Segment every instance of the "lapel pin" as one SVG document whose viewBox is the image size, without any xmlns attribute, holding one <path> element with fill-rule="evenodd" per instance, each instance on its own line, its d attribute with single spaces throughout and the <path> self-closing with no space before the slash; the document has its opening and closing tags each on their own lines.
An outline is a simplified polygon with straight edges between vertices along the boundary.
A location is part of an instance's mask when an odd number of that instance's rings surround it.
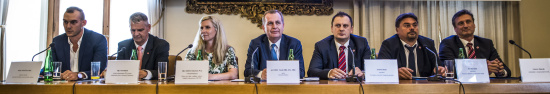
<svg viewBox="0 0 550 94">
<path fill-rule="evenodd" d="M 355 53 L 355 49 L 351 50 Z"/>
<path fill-rule="evenodd" d="M 146 53 L 149 54 L 149 52 Z"/>
<path fill-rule="evenodd" d="M 479 46 L 476 46 L 476 49 L 479 49 Z"/>
</svg>

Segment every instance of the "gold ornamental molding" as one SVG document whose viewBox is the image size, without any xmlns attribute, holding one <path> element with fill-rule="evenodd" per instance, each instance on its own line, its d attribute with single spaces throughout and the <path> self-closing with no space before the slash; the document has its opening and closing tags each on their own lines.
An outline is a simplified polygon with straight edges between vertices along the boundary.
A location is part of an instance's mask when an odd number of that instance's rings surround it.
<svg viewBox="0 0 550 94">
<path fill-rule="evenodd" d="M 261 27 L 262 18 L 265 11 L 271 10 L 275 9 L 281 11 L 285 15 L 329 15 L 333 13 L 333 0 L 263 0 L 264 1 L 271 1 L 269 2 L 260 2 L 261 0 L 188 0 L 186 10 L 187 13 L 206 14 L 212 14 L 216 13 L 221 14 L 234 15 L 241 14 L 241 17 L 245 17 L 255 24 L 259 27 Z"/>
</svg>

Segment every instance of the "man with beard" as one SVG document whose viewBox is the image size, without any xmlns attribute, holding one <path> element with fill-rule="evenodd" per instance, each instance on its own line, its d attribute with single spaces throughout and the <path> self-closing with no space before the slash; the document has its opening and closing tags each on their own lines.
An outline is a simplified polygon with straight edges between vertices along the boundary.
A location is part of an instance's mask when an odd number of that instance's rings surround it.
<svg viewBox="0 0 550 94">
<path fill-rule="evenodd" d="M 91 75 L 90 76 L 91 66 L 91 62 L 100 62 L 100 71 L 104 70 L 106 66 L 107 56 L 107 43 L 106 38 L 102 35 L 91 30 L 83 28 L 87 22 L 83 10 L 77 7 L 68 7 L 66 11 L 63 16 L 63 25 L 66 33 L 53 38 L 52 42 L 56 44 L 51 48 L 53 61 L 57 61 L 62 62 L 62 66 L 61 70 L 66 70 L 60 74 L 62 79 L 67 80 L 89 79 Z"/>
<path fill-rule="evenodd" d="M 427 77 L 433 75 L 435 71 L 436 56 L 431 53 L 426 47 L 432 50 L 435 50 L 434 43 L 432 39 L 419 35 L 418 34 L 418 24 L 417 17 L 412 13 L 404 13 L 397 17 L 395 25 L 397 34 L 383 41 L 380 50 L 378 59 L 397 59 L 398 65 L 398 73 L 400 79 L 412 79 L 412 77 Z M 445 68 L 441 66 L 438 66 L 439 73 L 443 73 L 445 70 Z M 442 65 L 442 63 L 438 64 Z"/>
<path fill-rule="evenodd" d="M 303 78 L 305 75 L 304 63 L 302 53 L 302 47 L 301 42 L 297 39 L 293 37 L 283 34 L 284 28 L 284 21 L 283 16 L 281 12 L 277 10 L 271 10 L 265 12 L 262 21 L 262 28 L 265 34 L 259 36 L 251 41 L 249 45 L 245 67 L 244 75 L 248 76 L 252 74 L 262 79 L 266 80 L 267 76 L 266 65 L 266 60 L 288 60 L 289 52 L 290 49 L 294 49 L 292 53 L 289 53 L 294 55 L 294 60 L 299 60 L 299 68 L 300 78 Z M 256 48 L 257 52 L 252 56 Z M 253 69 L 250 64 L 254 65 Z"/>
<path fill-rule="evenodd" d="M 475 26 L 473 14 L 467 10 L 463 10 L 456 12 L 452 19 L 452 23 L 455 31 L 457 35 L 453 35 L 446 38 L 441 42 L 440 49 L 440 57 L 441 61 L 454 59 L 459 58 L 458 56 L 459 52 L 459 48 L 463 48 L 464 52 L 465 58 L 470 59 L 483 58 L 487 59 L 487 66 L 490 75 L 494 73 L 496 77 L 510 77 L 511 73 L 508 67 L 503 64 L 502 60 L 499 56 L 493 44 L 492 40 L 484 38 L 474 35 L 475 30 Z"/>
</svg>

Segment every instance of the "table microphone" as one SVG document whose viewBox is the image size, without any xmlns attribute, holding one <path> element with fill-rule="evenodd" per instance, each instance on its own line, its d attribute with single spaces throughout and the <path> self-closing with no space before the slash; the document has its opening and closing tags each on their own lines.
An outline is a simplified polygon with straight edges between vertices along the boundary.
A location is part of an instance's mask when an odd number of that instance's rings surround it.
<svg viewBox="0 0 550 94">
<path fill-rule="evenodd" d="M 438 62 L 439 60 L 437 54 L 430 49 L 429 49 L 427 45 L 424 45 L 424 47 L 434 55 L 435 59 L 435 64 L 436 74 L 431 76 L 426 79 L 429 81 L 439 81 L 443 79 L 442 75 L 439 74 L 438 65 L 439 67 Z"/>
<path fill-rule="evenodd" d="M 183 52 L 188 49 L 193 47 L 193 45 L 191 44 L 189 44 L 188 47 L 187 47 L 182 50 L 177 54 L 176 55 L 174 58 L 174 62 L 177 62 L 177 56 L 178 56 Z M 166 80 L 171 80 L 175 79 L 175 74 L 171 76 L 166 78 Z M 176 73 L 176 71 L 178 70 L 174 69 L 174 73 Z M 175 65 L 178 63 L 174 64 Z"/>
<path fill-rule="evenodd" d="M 50 48 L 55 45 L 55 42 L 52 42 L 47 48 L 34 55 L 31 60 L 32 61 L 34 61 L 34 57 L 46 51 Z"/>
<path fill-rule="evenodd" d="M 257 50 L 259 47 L 257 46 L 255 50 L 253 52 L 251 56 L 251 63 L 250 61 L 251 65 L 250 74 L 248 77 L 245 77 L 245 83 L 258 83 L 262 80 L 261 79 L 253 75 L 255 74 L 253 73 L 254 67 L 254 56 L 257 51 Z"/>
<path fill-rule="evenodd" d="M 122 47 L 120 50 L 110 56 L 111 57 L 112 57 L 117 54 L 121 52 L 126 49 L 126 47 Z"/>
<path fill-rule="evenodd" d="M 352 64 L 353 68 L 351 68 L 352 70 L 352 76 L 348 77 L 346 77 L 346 81 L 349 82 L 357 82 L 358 77 L 359 76 L 355 75 L 356 70 L 355 72 L 355 64 L 354 60 L 356 60 L 354 58 L 355 56 L 352 49 L 350 48 L 352 47 L 348 47 L 349 52 L 351 52 L 352 56 Z"/>
<path fill-rule="evenodd" d="M 526 50 L 520 46 L 515 43 L 515 41 L 511 40 L 509 40 L 509 43 L 514 45 L 518 47 L 524 51 L 529 54 L 530 58 L 532 58 L 530 53 Z"/>
</svg>

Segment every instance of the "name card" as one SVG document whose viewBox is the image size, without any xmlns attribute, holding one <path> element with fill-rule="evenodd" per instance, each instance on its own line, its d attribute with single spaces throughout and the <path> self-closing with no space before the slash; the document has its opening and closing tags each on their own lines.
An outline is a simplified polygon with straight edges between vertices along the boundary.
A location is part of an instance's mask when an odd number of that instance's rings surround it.
<svg viewBox="0 0 550 94">
<path fill-rule="evenodd" d="M 107 65 L 107 69 L 105 77 L 105 83 L 127 84 L 138 84 L 139 68 L 140 61 L 138 60 L 109 60 Z"/>
<path fill-rule="evenodd" d="M 8 76 L 6 82 L 7 83 L 37 83 L 40 72 L 41 67 L 42 65 L 42 61 L 23 61 L 21 62 L 12 62 L 10 66 L 10 70 L 8 72 Z M 52 75 L 54 74 L 49 74 Z"/>
<path fill-rule="evenodd" d="M 295 60 L 289 60 L 291 61 L 285 60 L 282 60 L 278 61 L 266 61 L 267 65 L 266 71 L 267 73 L 267 84 L 299 84 L 300 82 L 300 76 L 299 61 Z"/>
<path fill-rule="evenodd" d="M 462 82 L 471 83 L 488 83 L 490 82 L 489 77 L 487 64 L 486 59 L 455 59 L 457 75 L 458 80 Z"/>
<path fill-rule="evenodd" d="M 365 73 L 365 83 L 378 82 L 399 82 L 398 71 L 397 60 L 395 59 L 365 59 L 364 69 Z"/>
<path fill-rule="evenodd" d="M 197 83 L 201 83 L 203 84 L 208 83 L 208 79 L 209 61 L 203 60 L 205 61 L 177 61 L 176 65 L 175 82 L 177 84 L 182 84 Z"/>
<path fill-rule="evenodd" d="M 538 59 L 519 59 L 520 63 L 520 67 L 521 75 L 522 82 L 550 82 L 550 58 L 542 58 Z"/>
</svg>

